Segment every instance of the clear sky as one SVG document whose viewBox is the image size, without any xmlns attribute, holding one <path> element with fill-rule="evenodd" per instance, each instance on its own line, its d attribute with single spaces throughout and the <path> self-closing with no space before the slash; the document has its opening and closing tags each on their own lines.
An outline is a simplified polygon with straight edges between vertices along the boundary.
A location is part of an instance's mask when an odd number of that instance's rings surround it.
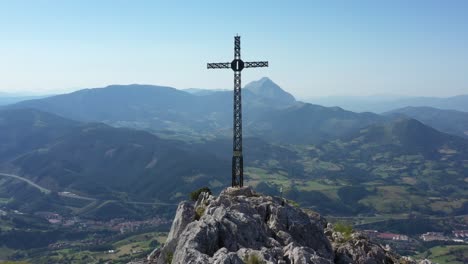
<svg viewBox="0 0 468 264">
<path fill-rule="evenodd" d="M 384 94 L 434 96 L 448 96 L 468 93 L 468 1 L 344 1 L 253 1 L 156 1 L 82 0 L 78 1 L 0 0 L 0 92 L 18 92 L 51 93 L 116 84 L 142 83 L 172 86 L 178 88 L 232 88 L 232 70 L 206 70 L 206 62 L 231 62 L 233 54 L 233 36 L 237 33 L 242 36 L 242 56 L 244 60 L 269 60 L 270 68 L 248 69 L 243 71 L 243 83 L 267 76 L 288 91 L 299 97 L 334 95 L 361 95 Z"/>
</svg>

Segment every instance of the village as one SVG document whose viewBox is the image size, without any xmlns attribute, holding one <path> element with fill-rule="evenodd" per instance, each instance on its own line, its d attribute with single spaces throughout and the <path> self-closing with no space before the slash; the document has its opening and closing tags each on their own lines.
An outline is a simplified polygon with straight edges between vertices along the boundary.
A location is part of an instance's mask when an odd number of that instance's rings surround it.
<svg viewBox="0 0 468 264">
<path fill-rule="evenodd" d="M 132 220 L 121 218 L 116 218 L 105 221 L 82 218 L 75 216 L 64 216 L 56 212 L 49 212 L 44 211 L 34 213 L 35 216 L 43 219 L 54 226 L 68 228 L 76 230 L 97 231 L 107 230 L 120 235 L 141 231 L 164 225 L 168 226 L 172 223 L 170 220 L 162 217 L 154 217 L 142 220 Z M 375 230 L 360 230 L 370 238 L 390 247 L 406 250 L 415 250 L 418 244 L 426 242 L 455 243 L 459 243 L 468 244 L 468 230 L 454 230 L 450 233 L 436 232 L 427 232 L 422 234 L 410 236 L 405 234 L 401 234 Z M 108 242 L 106 238 L 96 237 L 92 239 L 86 239 L 82 242 L 87 245 L 100 245 Z M 68 242 L 63 241 L 49 245 L 49 247 L 54 249 L 63 248 L 70 246 Z M 4 216 L 8 214 L 7 210 L 0 210 L 0 215 Z M 8 213 L 21 215 L 22 213 L 15 210 Z"/>
<path fill-rule="evenodd" d="M 146 220 L 131 220 L 120 218 L 112 219 L 108 221 L 102 221 L 86 219 L 82 219 L 78 217 L 65 217 L 53 212 L 37 212 L 35 215 L 47 220 L 50 224 L 65 227 L 76 228 L 82 230 L 107 230 L 115 232 L 122 235 L 136 232 L 158 226 L 171 224 L 170 220 L 158 217 L 154 217 Z M 450 233 L 436 232 L 428 232 L 413 236 L 409 236 L 405 234 L 401 234 L 375 230 L 362 230 L 369 238 L 382 244 L 389 248 L 393 248 L 402 251 L 417 251 L 418 247 L 422 243 L 430 242 L 444 244 L 449 244 L 468 243 L 468 230 L 455 230 Z M 101 237 L 103 238 L 96 237 L 78 242 L 83 245 L 101 245 L 107 243 L 109 238 Z M 49 248 L 54 249 L 66 248 L 72 246 L 67 242 L 60 242 L 49 245 Z"/>
<path fill-rule="evenodd" d="M 449 235 L 447 235 L 442 232 L 427 232 L 418 236 L 419 239 L 425 242 L 436 241 L 450 241 L 462 243 L 468 243 L 468 230 L 455 230 Z M 400 241 L 405 242 L 412 240 L 409 236 L 402 234 L 389 233 L 385 232 L 380 232 L 376 230 L 364 230 L 363 232 L 367 234 L 370 238 L 374 238 L 384 240 Z"/>
<path fill-rule="evenodd" d="M 78 217 L 65 217 L 57 213 L 51 212 L 36 212 L 35 215 L 42 218 L 46 220 L 51 224 L 66 227 L 71 227 L 80 229 L 95 230 L 102 230 L 104 229 L 117 232 L 121 234 L 138 231 L 138 230 L 162 225 L 166 224 L 170 224 L 170 220 L 164 218 L 156 217 L 151 218 L 143 220 L 130 220 L 122 218 L 118 218 L 112 219 L 108 221 L 103 221 L 87 219 L 83 219 Z"/>
<path fill-rule="evenodd" d="M 114 242 L 136 234 L 143 234 L 157 229 L 162 226 L 166 226 L 171 223 L 168 219 L 157 217 L 141 220 L 132 220 L 121 218 L 117 218 L 106 221 L 102 221 L 75 217 L 63 216 L 55 212 L 44 212 L 34 212 L 34 216 L 45 220 L 50 224 L 58 228 L 64 228 L 80 232 L 84 231 L 90 235 L 76 240 L 62 240 L 52 243 L 46 247 L 50 250 L 58 250 L 70 248 L 87 249 L 91 249 L 112 254 L 114 250 L 106 246 Z M 1 215 L 5 216 L 8 214 L 23 215 L 23 213 L 16 211 L 1 210 Z M 132 253 L 137 254 L 139 249 L 132 249 Z"/>
<path fill-rule="evenodd" d="M 380 232 L 376 230 L 362 230 L 366 235 L 373 240 L 385 246 L 387 250 L 393 249 L 404 254 L 420 252 L 421 249 L 425 247 L 424 245 L 447 245 L 468 244 L 468 230 L 455 230 L 448 234 L 441 232 L 428 232 L 413 236 L 409 236 L 404 234 L 400 234 L 387 232 Z"/>
</svg>

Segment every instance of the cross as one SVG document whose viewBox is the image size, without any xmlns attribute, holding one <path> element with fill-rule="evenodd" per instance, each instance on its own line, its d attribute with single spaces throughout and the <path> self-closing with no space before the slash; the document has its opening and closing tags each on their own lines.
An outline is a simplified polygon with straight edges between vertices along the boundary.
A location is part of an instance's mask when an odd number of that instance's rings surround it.
<svg viewBox="0 0 468 264">
<path fill-rule="evenodd" d="M 232 62 L 218 63 L 207 63 L 207 69 L 226 69 L 231 68 L 234 72 L 234 101 L 233 124 L 233 146 L 232 169 L 232 187 L 243 187 L 243 166 L 242 143 L 242 120 L 241 97 L 241 71 L 245 68 L 268 67 L 268 61 L 245 62 L 241 60 L 240 45 L 240 36 L 234 36 L 234 59 Z"/>
</svg>

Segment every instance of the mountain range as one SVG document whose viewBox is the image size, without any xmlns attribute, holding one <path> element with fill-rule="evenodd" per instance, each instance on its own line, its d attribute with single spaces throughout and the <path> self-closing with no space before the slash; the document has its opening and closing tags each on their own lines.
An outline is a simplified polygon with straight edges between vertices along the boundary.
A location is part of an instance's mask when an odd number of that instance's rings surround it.
<svg viewBox="0 0 468 264">
<path fill-rule="evenodd" d="M 413 119 L 401 119 L 388 123 L 371 125 L 346 138 L 324 142 L 314 145 L 280 145 L 254 138 L 246 138 L 244 143 L 246 174 L 246 184 L 253 186 L 266 193 L 277 194 L 282 186 L 286 196 L 306 206 L 311 206 L 324 213 L 335 214 L 376 213 L 402 213 L 409 209 L 427 212 L 438 212 L 439 208 L 431 209 L 430 204 L 419 204 L 429 195 L 446 199 L 446 213 L 458 213 L 468 203 L 461 198 L 465 195 L 463 175 L 467 174 L 468 140 L 439 132 Z M 26 109 L 0 110 L 0 127 L 3 132 L 0 139 L 0 169 L 29 179 L 39 185 L 55 192 L 70 192 L 101 201 L 92 214 L 101 215 L 108 201 L 174 202 L 184 198 L 196 186 L 208 186 L 215 191 L 228 184 L 230 163 L 230 139 L 221 138 L 195 143 L 164 139 L 144 131 L 125 128 L 116 128 L 100 123 L 84 123 L 70 120 L 37 110 Z M 405 200 L 404 206 L 395 208 L 388 204 L 382 205 L 378 202 L 387 195 L 388 188 L 396 189 Z M 21 196 L 23 203 L 13 203 L 20 208 L 31 203 L 31 196 Z M 128 211 L 127 205 L 121 204 L 122 208 L 111 211 Z M 333 198 L 328 196 L 330 191 L 339 195 Z"/>
<path fill-rule="evenodd" d="M 0 160 L 2 168 L 23 176 L 48 189 L 59 191 L 71 190 L 97 198 L 110 199 L 120 192 L 126 193 L 130 198 L 146 201 L 162 200 L 169 201 L 181 193 L 188 192 L 194 185 L 209 185 L 209 182 L 217 182 L 224 186 L 227 182 L 228 163 L 200 149 L 193 149 L 188 144 L 178 141 L 161 139 L 147 132 L 124 128 L 114 128 L 101 123 L 81 123 L 36 110 L 24 109 L 0 111 L 0 127 L 2 131 L 0 138 Z"/>
<path fill-rule="evenodd" d="M 196 186 L 208 186 L 216 191 L 229 183 L 231 149 L 232 95 L 231 91 L 187 92 L 168 87 L 144 85 L 113 85 L 103 88 L 81 90 L 73 93 L 26 101 L 3 107 L 0 113 L 0 168 L 5 172 L 17 174 L 53 191 L 67 191 L 102 201 L 125 200 L 147 202 L 173 202 L 181 200 Z M 264 78 L 243 88 L 244 110 L 244 147 L 246 182 L 267 194 L 276 194 L 282 187 L 287 197 L 327 214 L 388 213 L 401 213 L 415 210 L 429 214 L 457 214 L 464 211 L 468 203 L 465 177 L 468 173 L 467 140 L 462 137 L 464 113 L 424 108 L 395 110 L 384 115 L 351 112 L 338 107 L 327 107 L 300 102 L 269 79 Z M 454 118 L 441 121 L 444 114 Z M 431 110 L 433 118 L 424 119 Z M 430 195 L 432 201 L 425 204 Z"/>
<path fill-rule="evenodd" d="M 198 133 L 210 133 L 229 128 L 231 123 L 232 92 L 222 91 L 209 93 L 203 96 L 199 96 L 169 87 L 144 85 L 113 85 L 100 89 L 87 89 L 68 94 L 53 96 L 45 99 L 24 101 L 13 105 L 8 108 L 33 108 L 53 113 L 68 118 L 81 121 L 87 121 L 104 122 L 111 125 L 157 130 L 166 130 L 190 133 L 194 131 Z M 263 113 L 267 109 L 276 104 L 278 108 L 283 107 L 288 103 L 294 103 L 294 99 L 285 103 L 282 97 L 266 96 L 258 95 L 247 88 L 243 90 L 244 110 L 247 117 L 253 116 Z M 270 80 L 265 80 L 264 85 L 274 85 Z"/>
<path fill-rule="evenodd" d="M 188 137 L 197 137 L 230 136 L 232 113 L 232 91 L 216 91 L 196 95 L 169 87 L 142 85 L 113 85 L 103 88 L 81 90 L 73 93 L 26 101 L 7 106 L 10 109 L 33 108 L 75 120 L 87 122 L 100 122 L 119 127 L 126 127 L 149 130 L 167 136 L 174 133 L 183 134 Z M 335 107 L 324 107 L 296 101 L 292 95 L 286 92 L 268 78 L 263 78 L 245 86 L 243 90 L 243 104 L 244 132 L 246 136 L 265 137 L 269 139 L 284 143 L 314 143 L 335 138 L 357 130 L 373 123 L 386 121 L 387 117 L 369 113 L 355 113 Z M 294 128 L 292 132 L 289 127 Z"/>
</svg>

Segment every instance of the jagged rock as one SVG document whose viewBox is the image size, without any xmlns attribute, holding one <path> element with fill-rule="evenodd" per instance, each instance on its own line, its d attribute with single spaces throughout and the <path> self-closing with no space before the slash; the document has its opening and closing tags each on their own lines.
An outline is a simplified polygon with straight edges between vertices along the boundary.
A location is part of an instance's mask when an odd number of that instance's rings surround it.
<svg viewBox="0 0 468 264">
<path fill-rule="evenodd" d="M 219 264 L 244 264 L 244 263 L 240 257 L 235 253 L 233 252 L 229 252 L 226 248 L 222 248 L 216 252 L 212 259 L 211 258 L 212 263 Z"/>
<path fill-rule="evenodd" d="M 128 264 L 145 264 L 146 263 L 145 260 L 134 260 L 132 261 L 126 263 Z"/>
<path fill-rule="evenodd" d="M 254 191 L 249 187 L 240 188 L 234 187 L 229 187 L 222 191 L 223 192 L 219 195 L 222 196 L 229 196 L 233 197 L 240 196 L 250 197 L 254 196 Z"/>
<path fill-rule="evenodd" d="M 328 264 L 333 263 L 331 259 L 328 259 L 318 256 L 317 253 L 309 248 L 300 246 L 296 244 L 293 242 L 286 246 L 283 251 L 284 251 L 285 259 L 287 259 L 289 264 L 290 263 L 301 264 L 309 263 L 324 264 Z"/>
<path fill-rule="evenodd" d="M 342 233 L 338 232 L 333 232 L 331 238 L 332 236 L 332 241 L 334 242 L 341 243 L 345 242 L 345 239 Z"/>
<path fill-rule="evenodd" d="M 166 263 L 170 255 L 172 255 L 178 243 L 179 236 L 185 229 L 187 225 L 194 221 L 195 217 L 195 211 L 194 206 L 192 202 L 184 201 L 179 204 L 177 209 L 176 214 L 169 233 L 164 247 L 154 250 L 147 258 L 150 263 L 160 259 L 160 263 Z"/>
<path fill-rule="evenodd" d="M 349 240 L 336 247 L 335 252 L 335 263 L 340 264 L 350 263 L 363 264 L 387 264 L 400 263 L 398 255 L 386 250 L 380 245 L 372 242 L 364 235 L 360 233 L 354 233 Z"/>
<path fill-rule="evenodd" d="M 207 192 L 201 192 L 194 207 L 196 208 L 202 206 L 204 206 L 210 202 L 208 201 L 214 197 Z"/>
<path fill-rule="evenodd" d="M 226 188 L 217 198 L 205 193 L 200 194 L 196 203 L 184 202 L 179 205 L 167 242 L 164 247 L 152 253 L 149 258 L 149 263 L 166 264 L 172 259 L 172 263 L 180 264 L 193 263 L 241 264 L 250 258 L 255 258 L 266 264 L 302 264 L 361 263 L 370 264 L 377 263 L 381 264 L 398 263 L 399 256 L 385 250 L 380 246 L 371 242 L 361 234 L 354 234 L 347 241 L 341 233 L 333 231 L 333 226 L 327 223 L 325 219 L 316 213 L 302 210 L 287 203 L 282 198 L 260 195 L 247 186 L 242 188 Z"/>
<path fill-rule="evenodd" d="M 195 213 L 193 204 L 189 202 L 183 202 L 179 204 L 171 229 L 168 235 L 167 240 L 169 242 L 173 240 L 178 238 L 187 225 L 193 221 Z"/>
</svg>

